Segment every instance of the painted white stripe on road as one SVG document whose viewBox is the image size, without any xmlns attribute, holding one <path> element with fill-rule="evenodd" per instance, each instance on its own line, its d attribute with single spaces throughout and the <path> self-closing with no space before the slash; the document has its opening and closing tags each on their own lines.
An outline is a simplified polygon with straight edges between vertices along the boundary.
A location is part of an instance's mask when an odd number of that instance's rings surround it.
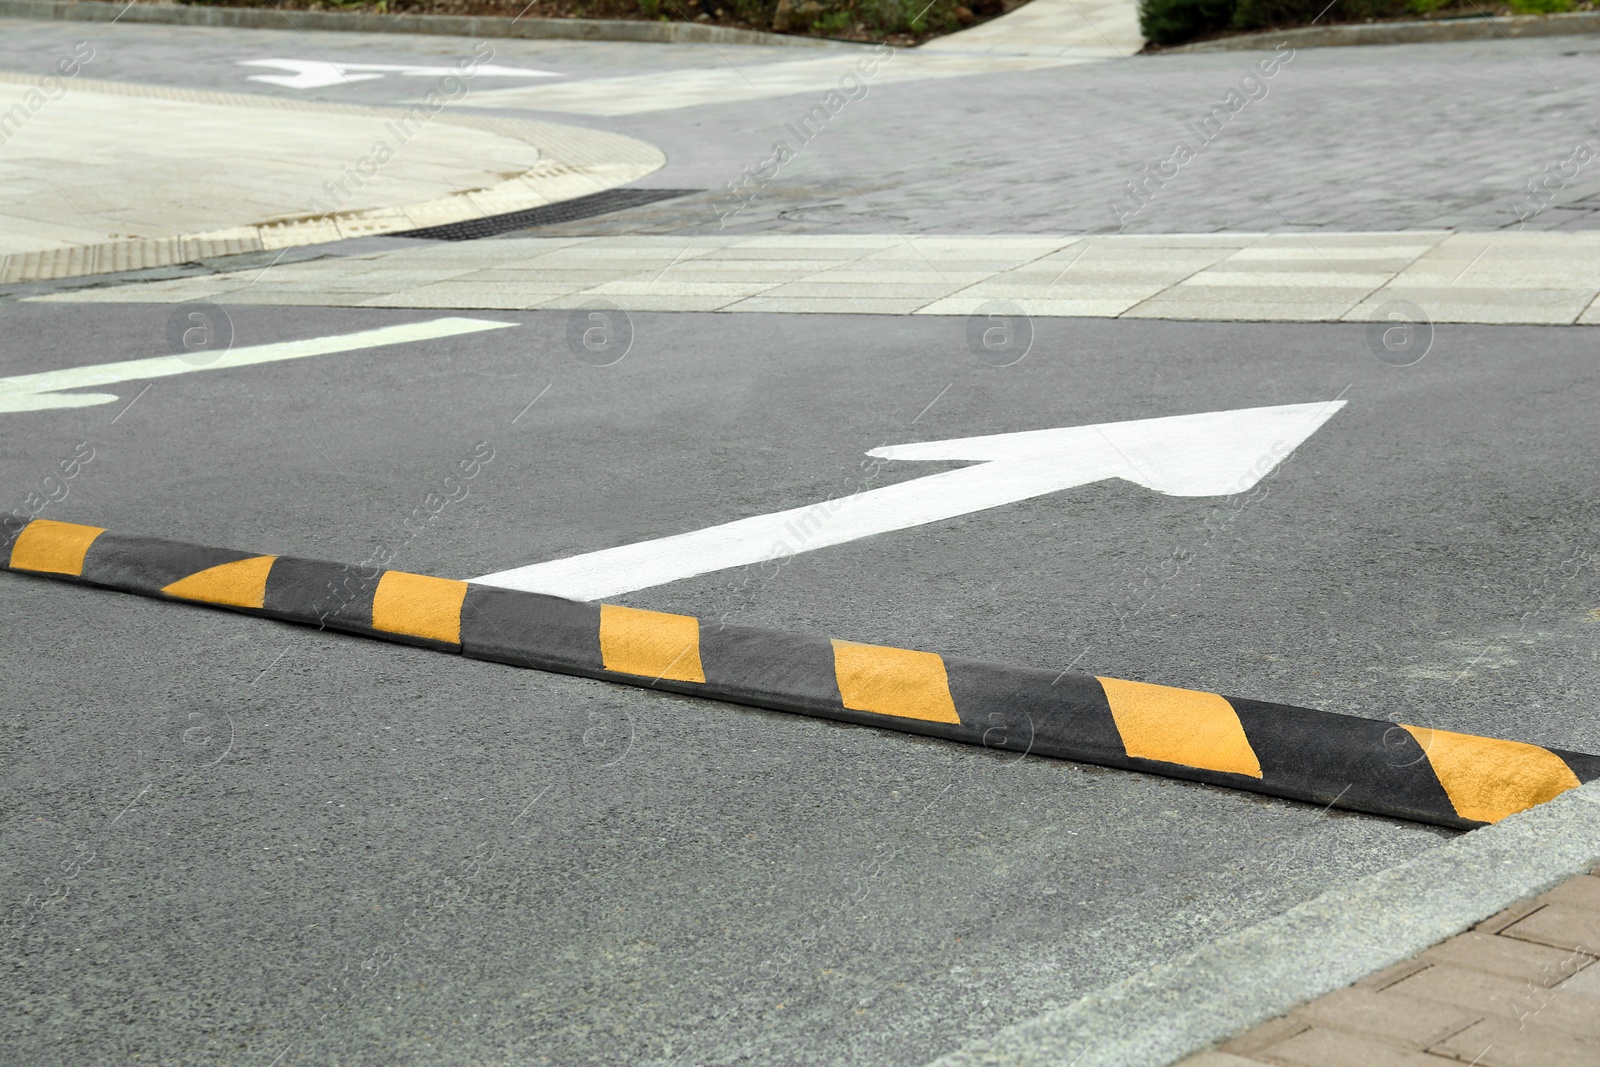
<svg viewBox="0 0 1600 1067">
<path fill-rule="evenodd" d="M 471 580 L 478 583 L 591 601 L 728 568 L 783 559 L 795 554 L 959 516 L 1106 479 L 1119 477 L 1164 494 L 1178 496 L 1221 496 L 1249 490 L 1345 404 L 1337 401 L 1266 407 L 1016 433 L 882 448 L 867 454 L 889 460 L 974 460 L 978 464 L 769 515 L 757 516 L 696 531 L 489 574 Z"/>
<path fill-rule="evenodd" d="M 422 322 L 397 325 L 339 335 L 235 348 L 223 353 L 210 363 L 197 364 L 177 355 L 155 357 L 72 368 L 0 379 L 0 413 L 75 408 L 115 402 L 119 396 L 105 393 L 67 394 L 59 391 L 226 369 L 447 337 L 517 326 L 517 323 L 457 317 L 447 317 Z"/>
<path fill-rule="evenodd" d="M 438 66 L 407 64 L 349 63 L 317 60 L 271 58 L 237 62 L 241 65 L 268 67 L 292 72 L 284 75 L 249 75 L 250 80 L 303 90 L 380 79 L 388 73 L 397 73 L 403 76 L 440 78 L 453 76 L 464 81 L 478 76 L 503 77 L 558 77 L 557 72 L 483 64 L 472 65 L 471 61 L 463 61 L 459 66 Z"/>
</svg>

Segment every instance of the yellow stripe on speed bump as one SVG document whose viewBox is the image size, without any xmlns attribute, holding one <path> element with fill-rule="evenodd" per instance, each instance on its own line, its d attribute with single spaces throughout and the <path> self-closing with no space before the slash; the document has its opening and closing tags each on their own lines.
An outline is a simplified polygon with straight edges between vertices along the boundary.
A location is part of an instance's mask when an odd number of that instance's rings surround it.
<svg viewBox="0 0 1600 1067">
<path fill-rule="evenodd" d="M 700 656 L 699 620 L 692 616 L 656 612 L 609 604 L 601 604 L 599 634 L 603 666 L 608 670 L 657 679 L 704 683 L 705 678 Z"/>
<path fill-rule="evenodd" d="M 836 679 L 844 707 L 851 710 L 958 725 L 960 720 L 950 692 L 945 664 L 940 656 L 933 653 L 833 640 Z"/>
<path fill-rule="evenodd" d="M 233 607 L 260 609 L 264 604 L 267 578 L 277 557 L 273 554 L 240 560 L 208 568 L 172 583 L 162 588 L 162 594 L 182 599 Z"/>
<path fill-rule="evenodd" d="M 23 529 L 14 542 L 8 565 L 14 569 L 81 577 L 86 551 L 105 529 L 42 519 L 34 519 Z"/>
<path fill-rule="evenodd" d="M 1222 696 L 1212 693 L 1109 678 L 1099 678 L 1128 756 L 1193 767 L 1262 778 L 1262 769 L 1234 708 Z"/>
<path fill-rule="evenodd" d="M 1426 754 L 1435 773 L 1459 816 L 1489 824 L 1548 800 L 1581 784 L 1564 760 L 1544 748 L 1525 743 L 1486 738 L 1440 730 L 1404 725 Z"/>
<path fill-rule="evenodd" d="M 469 583 L 461 581 L 387 570 L 381 577 L 374 594 L 372 624 L 375 630 L 453 644 L 460 644 L 460 614 Z"/>
</svg>

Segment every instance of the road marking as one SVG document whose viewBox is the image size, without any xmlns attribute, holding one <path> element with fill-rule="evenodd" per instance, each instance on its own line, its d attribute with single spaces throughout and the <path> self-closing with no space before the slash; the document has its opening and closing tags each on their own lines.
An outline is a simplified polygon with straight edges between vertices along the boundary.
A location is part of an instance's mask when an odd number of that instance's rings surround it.
<svg viewBox="0 0 1600 1067">
<path fill-rule="evenodd" d="M 328 61 L 269 58 L 249 61 L 239 61 L 240 65 L 274 68 L 291 72 L 287 74 L 271 74 L 249 75 L 247 79 L 302 90 L 380 79 L 390 73 L 413 77 L 437 77 L 454 76 L 458 78 L 485 76 L 514 77 L 560 77 L 559 73 L 541 70 L 480 64 L 467 70 L 452 66 L 437 66 L 406 64 L 345 63 Z"/>
<path fill-rule="evenodd" d="M 78 367 L 0 379 L 0 413 L 76 408 L 112 403 L 120 398 L 110 393 L 65 393 L 60 391 L 206 371 L 210 371 L 442 338 L 517 326 L 517 323 L 455 317 L 449 317 L 343 334 L 236 348 L 223 353 L 210 363 L 199 365 L 177 355 L 164 356 Z"/>
<path fill-rule="evenodd" d="M 1244 409 L 875 448 L 867 455 L 894 461 L 938 460 L 974 462 L 971 466 L 796 508 L 699 530 L 479 576 L 474 582 L 583 600 L 595 600 L 728 568 L 770 561 L 879 534 L 927 524 L 1106 479 L 1121 478 L 1166 495 L 1205 497 L 1246 492 L 1345 404 L 1337 401 Z"/>
</svg>

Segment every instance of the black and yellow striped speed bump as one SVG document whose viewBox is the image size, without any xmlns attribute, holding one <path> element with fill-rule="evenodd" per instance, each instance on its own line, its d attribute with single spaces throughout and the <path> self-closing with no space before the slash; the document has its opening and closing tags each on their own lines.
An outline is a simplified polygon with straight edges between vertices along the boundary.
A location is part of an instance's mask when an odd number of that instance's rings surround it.
<svg viewBox="0 0 1600 1067">
<path fill-rule="evenodd" d="M 452 651 L 473 657 L 1018 751 L 1188 779 L 1321 804 L 1463 828 L 1491 823 L 1600 776 L 1599 756 L 1144 683 L 963 660 L 931 653 L 745 627 L 703 627 L 695 617 L 565 599 L 416 574 L 206 547 L 36 518 L 0 525 L 0 556 L 12 571 L 69 579 L 137 594 L 211 605 Z"/>
</svg>

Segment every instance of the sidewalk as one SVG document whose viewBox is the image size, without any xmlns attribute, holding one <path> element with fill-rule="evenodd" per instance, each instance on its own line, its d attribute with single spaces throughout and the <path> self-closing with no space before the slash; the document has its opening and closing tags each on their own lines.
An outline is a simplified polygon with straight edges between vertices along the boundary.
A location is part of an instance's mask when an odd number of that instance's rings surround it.
<svg viewBox="0 0 1600 1067">
<path fill-rule="evenodd" d="M 1145 43 L 1139 28 L 1137 0 L 1033 0 L 1011 13 L 966 30 L 936 39 L 918 48 L 919 52 L 970 52 L 1000 55 L 1121 57 L 1139 52 Z"/>
<path fill-rule="evenodd" d="M 878 49 L 853 48 L 836 55 L 752 65 L 719 64 L 711 67 L 502 88 L 474 95 L 475 106 L 532 109 L 591 115 L 619 116 L 803 94 L 822 94 L 837 87 L 841 78 L 867 64 L 865 77 L 874 85 L 935 80 L 979 74 L 1023 72 L 1119 58 L 1137 53 L 1145 43 L 1138 26 L 1137 0 L 1032 0 L 1009 14 L 913 48 L 896 50 L 880 61 Z"/>
<path fill-rule="evenodd" d="M 1184 1067 L 1436 1067 L 1466 1062 L 1483 1067 L 1584 1067 L 1600 1063 L 1600 967 L 1593 966 L 1600 955 L 1600 878 L 1591 873 L 1509 908 L 1474 928 L 1401 963 L 1259 1026 L 1211 1051 L 1183 1060 Z"/>
<path fill-rule="evenodd" d="M 629 311 L 685 311 L 961 315 L 992 312 L 994 300 L 1008 302 L 1027 315 L 1296 322 L 1367 321 L 1390 301 L 1409 301 L 1434 322 L 1600 324 L 1600 233 L 1591 232 L 1410 233 L 1057 236 L 791 235 L 684 237 L 505 238 L 486 242 L 446 242 L 278 265 L 263 273 L 259 269 L 57 293 L 34 298 L 62 302 L 211 302 L 323 306 L 502 309 L 572 308 L 600 298 Z"/>
<path fill-rule="evenodd" d="M 64 82 L 52 100 L 37 89 L 38 76 L 0 74 L 0 182 L 9 192 L 0 209 L 0 281 L 16 282 L 167 265 L 196 259 L 401 231 L 539 206 L 633 182 L 666 163 L 659 149 L 625 136 L 541 122 L 452 114 L 449 106 L 381 109 L 79 79 Z"/>
</svg>

